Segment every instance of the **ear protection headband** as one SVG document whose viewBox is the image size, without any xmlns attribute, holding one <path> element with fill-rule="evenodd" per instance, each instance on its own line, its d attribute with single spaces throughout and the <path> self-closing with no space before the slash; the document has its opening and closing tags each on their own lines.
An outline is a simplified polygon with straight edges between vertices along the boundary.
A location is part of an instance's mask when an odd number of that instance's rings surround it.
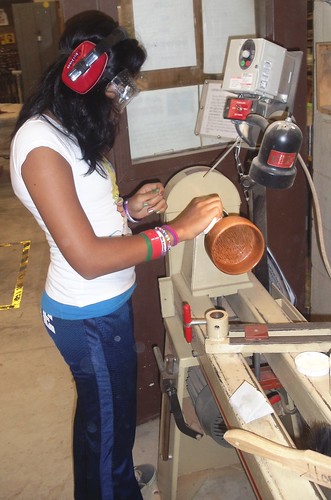
<svg viewBox="0 0 331 500">
<path fill-rule="evenodd" d="M 117 27 L 111 34 L 100 41 L 97 45 L 89 41 L 84 41 L 71 53 L 66 62 L 62 72 L 62 82 L 74 91 L 80 94 L 85 94 L 93 88 L 102 76 L 106 67 L 109 57 L 107 53 L 110 49 L 118 43 L 127 38 L 127 35 L 124 29 Z"/>
</svg>

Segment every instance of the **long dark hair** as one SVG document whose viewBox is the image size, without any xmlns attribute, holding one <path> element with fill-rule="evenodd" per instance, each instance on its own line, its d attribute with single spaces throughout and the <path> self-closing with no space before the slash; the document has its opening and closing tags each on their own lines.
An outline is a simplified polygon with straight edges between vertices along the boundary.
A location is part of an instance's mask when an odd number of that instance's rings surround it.
<svg viewBox="0 0 331 500">
<path fill-rule="evenodd" d="M 107 84 L 117 73 L 124 69 L 128 70 L 133 77 L 137 75 L 146 58 L 146 52 L 136 39 L 128 38 L 118 43 L 111 50 L 113 55 L 109 59 L 106 70 L 95 86 L 85 94 L 76 93 L 65 85 L 62 81 L 61 76 L 63 68 L 70 54 L 81 42 L 88 40 L 96 44 L 111 33 L 118 25 L 111 17 L 99 11 L 89 10 L 76 15 L 67 21 L 59 43 L 59 53 L 58 57 L 43 74 L 35 90 L 23 105 L 15 127 L 14 134 L 26 120 L 33 116 L 42 115 L 48 111 L 52 113 L 65 129 L 67 134 L 75 137 L 81 149 L 83 159 L 89 164 L 88 175 L 96 170 L 99 174 L 104 175 L 100 161 L 106 152 L 113 146 L 118 127 L 119 117 L 115 100 L 106 97 L 105 92 Z"/>
</svg>

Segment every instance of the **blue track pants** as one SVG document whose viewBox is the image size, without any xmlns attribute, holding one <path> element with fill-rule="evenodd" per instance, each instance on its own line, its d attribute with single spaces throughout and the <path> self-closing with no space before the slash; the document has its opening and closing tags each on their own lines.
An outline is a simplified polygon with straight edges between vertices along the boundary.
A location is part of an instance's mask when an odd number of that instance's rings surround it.
<svg viewBox="0 0 331 500">
<path fill-rule="evenodd" d="M 137 361 L 134 337 L 131 300 L 115 312 L 103 317 L 81 320 L 66 320 L 55 318 L 42 311 L 45 325 L 47 330 L 72 372 L 77 387 L 77 402 L 74 423 L 73 447 L 75 500 L 142 500 L 139 487 L 134 475 L 132 456 L 136 424 L 136 381 Z"/>
</svg>

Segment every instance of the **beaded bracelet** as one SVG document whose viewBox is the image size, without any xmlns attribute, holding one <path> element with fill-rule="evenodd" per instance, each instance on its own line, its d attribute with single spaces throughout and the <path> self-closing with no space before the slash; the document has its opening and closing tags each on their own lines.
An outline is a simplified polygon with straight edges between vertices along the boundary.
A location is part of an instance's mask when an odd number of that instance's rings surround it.
<svg viewBox="0 0 331 500">
<path fill-rule="evenodd" d="M 133 218 L 130 214 L 128 208 L 128 200 L 125 200 L 123 204 L 124 211 L 127 218 L 131 223 L 139 223 L 140 221 Z"/>
<path fill-rule="evenodd" d="M 179 242 L 179 238 L 177 233 L 174 228 L 168 225 L 163 225 L 162 227 L 166 230 L 172 235 L 173 239 L 173 245 L 171 246 L 176 246 Z"/>
<path fill-rule="evenodd" d="M 155 230 L 160 233 L 161 233 L 161 238 L 162 236 L 165 240 L 166 244 L 166 251 L 168 251 L 170 250 L 172 245 L 171 244 L 171 240 L 168 232 L 162 227 L 156 227 Z"/>
</svg>

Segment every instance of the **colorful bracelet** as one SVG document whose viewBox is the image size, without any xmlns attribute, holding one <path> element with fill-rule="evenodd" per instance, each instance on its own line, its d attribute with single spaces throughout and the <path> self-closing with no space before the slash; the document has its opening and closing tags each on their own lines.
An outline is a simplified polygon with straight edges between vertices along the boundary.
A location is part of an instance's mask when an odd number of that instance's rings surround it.
<svg viewBox="0 0 331 500">
<path fill-rule="evenodd" d="M 164 255 L 164 250 L 163 245 L 158 233 L 154 230 L 150 229 L 139 233 L 145 240 L 147 246 L 147 250 L 146 261 L 157 259 Z"/>
<path fill-rule="evenodd" d="M 153 260 L 159 258 L 165 254 L 164 247 L 164 245 L 157 231 L 153 229 L 149 229 L 141 233 L 139 233 L 144 235 L 150 240 L 152 248 L 152 255 L 151 257 Z"/>
<path fill-rule="evenodd" d="M 138 234 L 143 237 L 146 243 L 147 248 L 146 261 L 157 259 L 164 256 L 171 247 L 171 240 L 169 235 L 165 229 L 156 227 L 157 228 L 144 231 Z"/>
<path fill-rule="evenodd" d="M 130 214 L 128 208 L 128 200 L 126 199 L 123 204 L 124 211 L 127 218 L 131 223 L 139 223 L 140 221 L 133 218 Z"/>
<path fill-rule="evenodd" d="M 171 227 L 167 225 L 162 226 L 151 229 L 146 230 L 138 234 L 145 240 L 147 248 L 147 253 L 145 261 L 153 260 L 162 257 L 174 246 L 178 244 L 179 240 L 177 232 Z M 172 242 L 170 236 L 172 236 L 173 240 Z"/>
<path fill-rule="evenodd" d="M 173 245 L 171 246 L 176 246 L 179 242 L 179 238 L 177 233 L 174 228 L 168 225 L 163 225 L 162 227 L 166 230 L 172 235 L 173 239 Z"/>
<path fill-rule="evenodd" d="M 156 233 L 157 233 L 161 243 L 162 249 L 162 254 L 163 256 L 167 253 L 168 249 L 168 247 L 167 242 L 165 237 L 159 229 L 160 228 L 155 228 Z"/>
<path fill-rule="evenodd" d="M 145 260 L 146 261 L 150 261 L 152 258 L 153 248 L 152 250 L 152 245 L 151 241 L 147 235 L 143 233 L 140 233 L 140 236 L 145 240 L 147 247 L 147 254 Z"/>
<path fill-rule="evenodd" d="M 161 238 L 163 237 L 165 241 L 166 247 L 166 251 L 168 251 L 170 250 L 172 245 L 171 244 L 171 240 L 168 232 L 162 227 L 156 227 L 155 230 L 160 233 L 161 233 Z"/>
</svg>

